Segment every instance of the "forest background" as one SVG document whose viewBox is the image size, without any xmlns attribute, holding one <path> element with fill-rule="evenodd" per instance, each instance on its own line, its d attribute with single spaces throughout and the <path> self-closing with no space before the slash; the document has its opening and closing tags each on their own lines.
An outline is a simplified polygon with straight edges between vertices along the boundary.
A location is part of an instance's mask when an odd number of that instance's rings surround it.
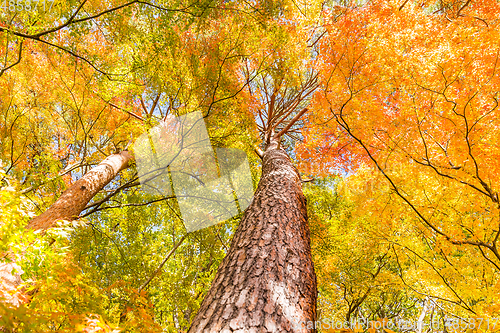
<svg viewBox="0 0 500 333">
<path fill-rule="evenodd" d="M 500 158 L 498 111 L 500 32 L 500 3 L 494 0 L 382 1 L 353 2 L 335 1 L 67 1 L 3 1 L 0 13 L 0 228 L 2 265 L 24 282 L 19 286 L 4 278 L 0 306 L 0 327 L 21 332 L 75 331 L 186 332 L 228 249 L 242 215 L 187 235 L 175 197 L 150 195 L 141 190 L 133 157 L 135 140 L 166 117 L 201 110 L 213 147 L 240 148 L 248 154 L 255 189 L 260 176 L 263 120 L 259 118 L 276 99 L 292 107 L 286 122 L 291 123 L 298 110 L 306 110 L 281 139 L 284 147 L 301 174 L 307 203 L 313 260 L 318 282 L 318 318 L 341 322 L 361 317 L 380 322 L 399 318 L 415 322 L 420 319 L 451 331 L 498 331 L 500 327 L 500 253 L 497 247 L 500 235 L 498 187 Z M 82 209 L 78 220 L 62 222 L 38 232 L 25 228 L 30 220 L 48 209 L 70 186 L 107 157 L 126 151 L 133 155 L 128 165 Z"/>
</svg>

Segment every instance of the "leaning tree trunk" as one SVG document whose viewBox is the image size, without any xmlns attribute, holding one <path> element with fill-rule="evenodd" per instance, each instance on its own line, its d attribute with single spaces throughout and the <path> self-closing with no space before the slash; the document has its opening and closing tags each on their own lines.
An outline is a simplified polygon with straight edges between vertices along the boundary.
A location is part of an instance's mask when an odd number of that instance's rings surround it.
<svg viewBox="0 0 500 333">
<path fill-rule="evenodd" d="M 37 230 L 45 230 L 52 227 L 60 220 L 72 220 L 76 219 L 92 198 L 118 174 L 122 170 L 128 166 L 131 156 L 126 150 L 108 157 L 97 166 L 88 172 L 65 191 L 53 205 L 40 215 L 29 221 L 28 227 Z M 26 301 L 27 297 L 17 288 L 22 282 L 20 276 L 23 270 L 16 263 L 16 258 L 11 258 L 9 254 L 5 254 L 13 261 L 0 261 L 0 296 L 7 300 L 7 302 L 15 306 Z M 16 274 L 11 274 L 14 269 Z"/>
<path fill-rule="evenodd" d="M 219 268 L 215 278 L 190 328 L 189 333 L 208 332 L 316 332 L 313 328 L 306 328 L 316 320 L 316 303 L 317 295 L 316 278 L 311 256 L 310 241 L 305 198 L 302 192 L 300 176 L 285 152 L 273 143 L 267 147 L 263 157 L 262 176 L 252 202 L 246 211 L 235 234 L 230 248 Z"/>
<path fill-rule="evenodd" d="M 115 178 L 118 172 L 126 168 L 131 157 L 128 151 L 123 151 L 120 153 L 111 155 L 104 160 L 97 166 L 88 172 L 65 191 L 53 205 L 40 215 L 34 218 L 29 222 L 28 227 L 36 230 L 41 229 L 45 230 L 55 225 L 58 220 L 72 220 L 76 219 L 92 198 L 113 179 Z"/>
</svg>

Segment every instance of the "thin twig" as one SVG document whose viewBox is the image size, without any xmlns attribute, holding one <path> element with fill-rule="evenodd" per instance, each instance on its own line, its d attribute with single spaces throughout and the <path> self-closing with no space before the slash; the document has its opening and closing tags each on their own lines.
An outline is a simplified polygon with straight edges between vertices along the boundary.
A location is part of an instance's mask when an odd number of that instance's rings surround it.
<svg viewBox="0 0 500 333">
<path fill-rule="evenodd" d="M 148 280 L 141 285 L 138 289 L 138 293 L 139 292 L 145 288 L 152 280 L 155 276 L 159 274 L 160 271 L 164 265 L 182 243 L 184 240 L 189 234 L 189 233 L 183 236 L 177 243 L 174 247 L 167 255 L 155 271 L 148 279 Z"/>
</svg>

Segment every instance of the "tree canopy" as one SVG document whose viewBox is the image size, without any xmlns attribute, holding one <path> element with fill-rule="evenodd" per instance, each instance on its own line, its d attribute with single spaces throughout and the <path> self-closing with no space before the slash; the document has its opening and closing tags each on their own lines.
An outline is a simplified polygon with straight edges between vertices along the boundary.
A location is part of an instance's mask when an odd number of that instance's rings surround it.
<svg viewBox="0 0 500 333">
<path fill-rule="evenodd" d="M 0 260 L 0 330 L 16 332 L 187 332 L 228 250 L 243 213 L 215 225 L 187 233 L 176 195 L 156 195 L 143 190 L 135 159 L 137 139 L 169 118 L 200 111 L 213 148 L 238 148 L 246 153 L 255 190 L 259 181 L 263 149 L 275 137 L 297 167 L 307 201 L 312 257 L 318 281 L 318 331 L 370 331 L 375 323 L 411 323 L 408 331 L 422 332 L 416 322 L 434 323 L 430 331 L 495 331 L 500 313 L 500 206 L 498 191 L 500 157 L 498 111 L 500 32 L 500 4 L 497 0 L 387 1 L 253 1 L 171 0 L 131 1 L 5 1 L 0 4 Z M 25 228 L 31 219 L 47 210 L 62 194 L 107 157 L 129 151 L 131 159 L 71 220 L 59 221 L 44 231 Z M 367 324 L 347 328 L 343 323 L 361 319 Z M 406 331 L 397 325 L 390 331 Z"/>
</svg>

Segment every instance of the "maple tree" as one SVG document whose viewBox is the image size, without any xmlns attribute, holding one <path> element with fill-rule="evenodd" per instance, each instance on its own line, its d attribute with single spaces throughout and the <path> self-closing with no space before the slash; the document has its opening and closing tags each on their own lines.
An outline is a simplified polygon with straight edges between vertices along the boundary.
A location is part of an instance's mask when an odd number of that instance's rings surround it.
<svg viewBox="0 0 500 333">
<path fill-rule="evenodd" d="M 498 2 L 493 2 L 390 2 L 372 1 L 365 5 L 344 8 L 341 17 L 336 10 L 327 14 L 327 32 L 320 42 L 322 92 L 316 95 L 315 111 L 310 120 L 323 125 L 309 128 L 299 149 L 303 167 L 312 171 L 323 170 L 333 161 L 342 165 L 348 170 L 368 170 L 346 179 L 347 183 L 358 184 L 354 203 L 363 209 L 359 216 L 368 210 L 371 222 L 379 225 L 375 234 L 391 250 L 387 253 L 397 264 L 393 272 L 404 285 L 422 298 L 428 297 L 440 303 L 442 317 L 456 315 L 468 318 L 494 318 L 498 313 L 498 303 L 493 295 L 498 294 L 498 238 L 497 151 L 495 144 L 497 135 L 498 48 Z M 427 282 L 422 285 L 416 274 L 425 274 Z M 410 261 L 418 263 L 417 270 L 411 269 Z M 323 152 L 321 159 L 310 151 Z"/>
</svg>

